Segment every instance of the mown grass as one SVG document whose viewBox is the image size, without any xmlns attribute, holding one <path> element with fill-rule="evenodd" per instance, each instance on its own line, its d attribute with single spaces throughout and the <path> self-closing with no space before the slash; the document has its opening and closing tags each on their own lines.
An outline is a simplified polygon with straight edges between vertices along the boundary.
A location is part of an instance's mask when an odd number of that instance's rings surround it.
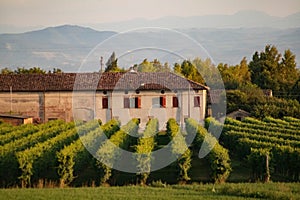
<svg viewBox="0 0 300 200">
<path fill-rule="evenodd" d="M 180 185 L 172 185 L 156 184 L 153 186 L 148 186 L 144 187 L 140 186 L 103 187 L 60 188 L 47 188 L 39 189 L 35 188 L 21 189 L 16 188 L 10 189 L 0 189 L 0 199 L 46 199 L 70 199 L 74 200 L 79 199 L 104 199 L 121 200 L 158 199 L 179 199 L 183 200 L 188 199 L 254 199 L 300 199 L 300 183 L 270 183 L 266 184 L 260 183 L 228 183 L 220 185 L 202 184 Z"/>
</svg>

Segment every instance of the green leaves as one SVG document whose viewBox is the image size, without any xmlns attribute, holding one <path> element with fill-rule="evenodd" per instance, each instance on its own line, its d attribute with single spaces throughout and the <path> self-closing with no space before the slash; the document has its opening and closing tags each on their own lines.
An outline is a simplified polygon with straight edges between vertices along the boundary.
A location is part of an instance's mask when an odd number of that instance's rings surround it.
<svg viewBox="0 0 300 200">
<path fill-rule="evenodd" d="M 141 177 L 140 178 L 140 182 L 142 185 L 146 184 L 148 176 L 150 175 L 151 167 L 151 163 L 153 160 L 151 153 L 155 146 L 155 141 L 154 136 L 158 131 L 158 120 L 156 119 L 150 119 L 148 122 L 145 130 L 139 139 L 138 138 L 138 143 L 135 148 L 136 150 L 137 156 L 136 154 L 136 159 L 138 163 L 137 168 L 140 171 L 136 174 Z"/>
<path fill-rule="evenodd" d="M 211 170 L 211 179 L 216 183 L 218 183 L 225 182 L 227 178 L 228 178 L 231 171 L 230 158 L 228 152 L 228 150 L 221 146 L 216 139 L 216 138 L 209 133 L 200 125 L 193 119 L 187 119 L 186 122 L 186 129 L 188 133 L 192 131 L 197 131 L 196 139 L 194 141 L 194 145 L 199 148 L 204 148 L 211 149 L 210 153 L 208 154 L 207 158 L 210 164 Z M 215 119 L 211 118 L 207 119 L 205 123 L 207 128 L 209 127 L 208 125 L 215 127 L 211 129 L 212 131 L 217 129 L 220 125 Z"/>
<path fill-rule="evenodd" d="M 190 176 L 189 178 L 188 172 L 191 166 L 191 157 L 192 153 L 191 151 L 188 147 L 186 143 L 185 138 L 182 133 L 179 126 L 176 121 L 176 120 L 172 118 L 168 120 L 167 125 L 167 133 L 171 139 L 172 144 L 171 142 L 172 155 L 176 157 L 177 158 L 177 162 L 179 169 L 179 173 L 178 180 L 182 181 L 186 181 L 190 180 Z"/>
<path fill-rule="evenodd" d="M 283 92 L 286 96 L 299 78 L 299 71 L 296 67 L 295 56 L 289 49 L 284 52 L 284 57 L 280 54 L 275 46 L 266 45 L 265 50 L 259 53 L 257 51 L 253 56 L 253 60 L 249 63 L 249 67 L 251 72 L 251 76 L 252 82 L 258 86 L 263 89 L 272 89 L 275 93 L 275 95 L 277 91 Z"/>
<path fill-rule="evenodd" d="M 104 169 L 104 176 L 101 180 L 101 183 L 104 183 L 108 181 L 111 175 L 111 169 L 114 165 L 116 161 L 120 158 L 121 154 L 121 149 L 125 149 L 124 150 L 128 149 L 130 142 L 130 135 L 137 135 L 139 120 L 134 118 L 135 119 L 130 120 L 125 126 L 122 126 L 120 130 L 111 135 L 110 139 L 105 141 L 100 147 L 96 153 L 97 159 L 101 160 L 97 162 L 99 167 L 103 169 Z"/>
<path fill-rule="evenodd" d="M 242 122 L 232 119 L 226 119 L 221 140 L 225 146 L 230 149 L 231 153 L 243 159 L 243 158 L 247 157 L 248 163 L 252 170 L 252 179 L 255 180 L 266 181 L 272 176 L 279 175 L 293 181 L 299 181 L 300 166 L 299 162 L 300 158 L 299 138 L 300 134 L 299 130 L 300 120 L 290 117 L 282 118 L 284 120 L 267 117 L 263 120 L 259 120 L 247 117 Z M 268 155 L 269 162 L 266 168 L 266 155 Z"/>
</svg>

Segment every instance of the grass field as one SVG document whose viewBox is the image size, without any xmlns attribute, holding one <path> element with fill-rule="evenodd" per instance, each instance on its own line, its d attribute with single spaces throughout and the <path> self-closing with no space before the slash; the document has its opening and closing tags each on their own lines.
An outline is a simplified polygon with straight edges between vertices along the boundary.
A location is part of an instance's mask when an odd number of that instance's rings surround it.
<svg viewBox="0 0 300 200">
<path fill-rule="evenodd" d="M 108 187 L 95 187 L 67 188 L 49 188 L 37 189 L 39 188 L 21 189 L 16 188 L 12 189 L 0 189 L 0 200 L 15 199 L 62 199 L 60 200 L 70 199 L 74 200 L 79 199 L 105 199 L 122 200 L 155 199 L 182 199 L 180 200 L 189 199 L 260 199 L 300 199 L 300 183 L 269 183 L 265 184 L 261 183 L 240 183 L 236 184 L 232 183 L 225 183 L 227 184 L 216 185 L 215 187 L 211 184 L 172 185 L 157 184 L 154 186 L 146 186 L 148 187 L 136 186 Z"/>
</svg>

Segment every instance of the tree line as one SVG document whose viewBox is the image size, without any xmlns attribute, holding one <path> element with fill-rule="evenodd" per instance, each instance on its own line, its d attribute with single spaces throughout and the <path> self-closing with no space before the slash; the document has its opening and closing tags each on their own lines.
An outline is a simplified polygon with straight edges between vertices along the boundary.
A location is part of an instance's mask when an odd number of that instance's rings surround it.
<svg viewBox="0 0 300 200">
<path fill-rule="evenodd" d="M 20 67 L 16 68 L 18 69 L 13 70 L 6 67 L 2 69 L 1 68 L 0 74 L 48 74 L 54 73 L 53 74 L 59 73 L 63 73 L 63 71 L 62 70 L 58 68 L 54 68 L 51 70 L 49 70 L 47 71 L 39 67 L 33 67 L 26 69 L 28 68 Z"/>
</svg>

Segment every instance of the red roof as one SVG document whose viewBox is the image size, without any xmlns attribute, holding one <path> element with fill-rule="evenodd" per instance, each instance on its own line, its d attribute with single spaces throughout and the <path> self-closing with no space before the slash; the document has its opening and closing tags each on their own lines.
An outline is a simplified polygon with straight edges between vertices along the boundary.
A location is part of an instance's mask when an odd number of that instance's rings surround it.
<svg viewBox="0 0 300 200">
<path fill-rule="evenodd" d="M 9 92 L 11 87 L 13 91 L 27 92 L 48 91 L 62 91 L 85 90 L 137 90 L 135 89 L 144 90 L 178 90 L 192 88 L 196 90 L 208 90 L 208 87 L 192 81 L 170 72 L 135 72 L 137 73 L 129 72 L 119 72 L 115 73 L 111 72 L 105 73 L 72 73 L 50 74 L 30 74 L 8 75 L 0 75 L 0 92 Z"/>
</svg>

